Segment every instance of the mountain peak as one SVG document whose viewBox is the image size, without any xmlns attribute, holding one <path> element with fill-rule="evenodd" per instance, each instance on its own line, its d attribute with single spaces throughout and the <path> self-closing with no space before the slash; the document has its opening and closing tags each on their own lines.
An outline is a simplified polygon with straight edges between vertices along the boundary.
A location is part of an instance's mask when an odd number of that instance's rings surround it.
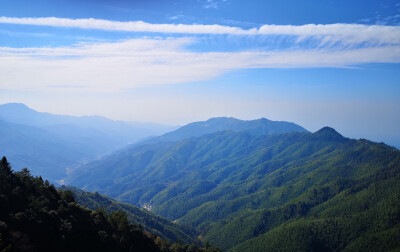
<svg viewBox="0 0 400 252">
<path fill-rule="evenodd" d="M 39 113 L 24 104 L 22 103 L 7 103 L 5 104 L 1 104 L 0 107 L 0 117 L 7 121 L 14 123 L 22 124 L 26 121 L 31 121 L 33 116 Z"/>
<path fill-rule="evenodd" d="M 195 122 L 196 123 L 214 122 L 220 122 L 235 121 L 240 121 L 240 120 L 233 117 L 214 117 L 212 118 L 211 118 L 205 121 Z"/>
<path fill-rule="evenodd" d="M 29 110 L 33 110 L 26 105 L 22 103 L 4 103 L 6 104 L 2 104 L 1 103 L 0 108 L 11 109 L 22 110 L 20 109 Z"/>
<path fill-rule="evenodd" d="M 340 135 L 335 129 L 328 126 L 326 126 L 322 128 L 316 132 L 315 133 L 325 134 L 329 133 L 327 134 L 336 134 Z"/>
<path fill-rule="evenodd" d="M 312 134 L 315 136 L 322 137 L 326 139 L 327 140 L 343 140 L 344 138 L 343 136 L 334 129 L 326 126 L 327 127 L 324 127 Z"/>
</svg>

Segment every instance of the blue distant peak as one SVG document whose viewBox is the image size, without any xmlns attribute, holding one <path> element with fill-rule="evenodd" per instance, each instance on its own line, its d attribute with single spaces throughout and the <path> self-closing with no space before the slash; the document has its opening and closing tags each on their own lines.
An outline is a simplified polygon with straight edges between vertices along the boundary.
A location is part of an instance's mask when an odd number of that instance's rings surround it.
<svg viewBox="0 0 400 252">
<path fill-rule="evenodd" d="M 343 136 L 334 129 L 330 127 L 326 127 L 328 126 L 321 128 L 321 129 L 314 133 L 315 134 L 320 135 L 324 135 L 335 136 L 343 138 Z"/>
<path fill-rule="evenodd" d="M 3 107 L 8 109 L 12 108 L 13 109 L 26 109 L 33 110 L 26 105 L 22 103 L 7 103 L 5 104 L 1 104 L 0 107 Z"/>
</svg>

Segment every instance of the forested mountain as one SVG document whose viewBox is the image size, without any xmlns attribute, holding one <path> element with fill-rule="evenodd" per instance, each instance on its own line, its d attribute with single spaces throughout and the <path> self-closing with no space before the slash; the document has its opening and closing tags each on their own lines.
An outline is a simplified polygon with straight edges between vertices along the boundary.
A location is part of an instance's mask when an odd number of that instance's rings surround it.
<svg viewBox="0 0 400 252">
<path fill-rule="evenodd" d="M 41 177 L 32 177 L 27 169 L 17 172 L 13 172 L 10 165 L 4 156 L 0 162 L 0 251 L 122 251 L 152 251 L 175 252 L 216 252 L 220 250 L 209 246 L 202 248 L 195 244 L 170 243 L 154 234 L 144 231 L 141 225 L 129 223 L 128 216 L 132 219 L 143 217 L 139 216 L 135 217 L 133 211 L 127 215 L 124 211 L 107 212 L 104 208 L 100 208 L 95 211 L 80 206 L 75 201 L 73 194 L 70 190 L 58 190 L 47 181 L 43 181 Z M 90 199 L 90 205 L 94 202 Z"/>
<path fill-rule="evenodd" d="M 126 213 L 129 221 L 142 226 L 144 230 L 157 235 L 163 239 L 167 239 L 171 242 L 180 241 L 187 244 L 192 243 L 196 243 L 196 231 L 180 226 L 164 218 L 154 214 L 148 211 L 129 204 L 122 203 L 104 195 L 97 193 L 86 192 L 75 187 L 63 186 L 59 188 L 64 191 L 67 190 L 73 192 L 75 200 L 78 204 L 92 210 L 102 209 L 109 213 L 116 211 L 122 211 Z"/>
<path fill-rule="evenodd" d="M 178 141 L 193 137 L 197 137 L 215 132 L 228 130 L 238 132 L 246 132 L 257 135 L 269 135 L 286 133 L 295 131 L 298 132 L 308 132 L 307 130 L 297 124 L 281 121 L 272 121 L 265 118 L 247 121 L 234 118 L 220 117 L 212 118 L 206 121 L 194 122 L 167 133 L 159 137 L 152 139 L 146 143 Z"/>
<path fill-rule="evenodd" d="M 0 199 L 3 210 L 0 220 L 2 237 L 0 243 L 1 249 L 10 245 L 29 250 L 41 250 L 41 236 L 29 233 L 50 224 L 50 230 L 56 229 L 51 249 L 62 245 L 66 236 L 71 242 L 82 238 L 68 233 L 71 224 L 76 233 L 81 231 L 80 223 L 86 223 L 87 240 L 99 242 L 105 248 L 125 251 L 130 245 L 121 240 L 137 239 L 140 248 L 169 251 L 188 250 L 190 245 L 169 244 L 165 239 L 190 243 L 199 239 L 226 250 L 243 251 L 311 251 L 366 250 L 381 251 L 399 248 L 400 222 L 400 151 L 383 144 L 345 138 L 333 129 L 326 127 L 312 134 L 295 124 L 265 120 L 242 121 L 234 118 L 213 118 L 204 122 L 192 123 L 164 135 L 140 142 L 76 168 L 80 164 L 125 144 L 132 138 L 131 125 L 98 117 L 76 118 L 39 113 L 19 104 L 0 105 L 0 152 L 16 159 L 17 169 L 33 166 L 33 173 L 55 180 L 63 178 L 68 167 L 73 171 L 66 178 L 67 183 L 90 191 L 103 193 L 123 202 L 151 208 L 152 214 L 133 206 L 121 203 L 97 193 L 90 193 L 71 187 L 78 203 L 92 210 L 79 207 L 68 193 L 58 192 L 48 183 L 39 178 L 32 177 L 27 170 L 12 173 L 4 161 L 3 187 Z M 127 223 L 130 219 L 135 225 L 126 224 L 123 232 L 114 229 L 120 221 Z M 77 218 L 68 219 L 73 212 L 77 212 Z M 104 230 L 106 239 L 97 232 Z M 190 249 L 199 250 L 194 244 Z M 18 203 L 24 197 L 25 203 Z M 4 215 L 8 210 L 13 214 Z"/>
<path fill-rule="evenodd" d="M 25 167 L 30 167 L 33 175 L 40 175 L 53 181 L 63 179 L 66 175 L 67 169 L 72 169 L 81 164 L 97 158 L 102 155 L 114 151 L 140 139 L 151 135 L 164 133 L 168 129 L 161 126 L 145 124 L 148 129 L 140 128 L 140 124 L 136 123 L 137 126 L 132 126 L 133 123 L 114 121 L 98 116 L 79 117 L 56 115 L 34 111 L 23 104 L 13 103 L 0 105 L 0 130 L 1 138 L 0 153 L 7 156 L 13 160 L 14 168 L 19 170 Z"/>
<path fill-rule="evenodd" d="M 314 133 L 294 132 L 277 135 L 259 135 L 247 132 L 223 131 L 175 142 L 163 142 L 143 144 L 124 150 L 82 167 L 79 172 L 68 178 L 68 183 L 93 191 L 98 191 L 139 206 L 145 203 L 152 205 L 154 212 L 181 224 L 190 225 L 200 232 L 200 238 L 225 250 L 232 249 L 239 251 L 274 251 L 278 250 L 293 251 L 387 250 L 399 247 L 400 221 L 400 150 L 366 140 L 356 140 L 345 138 L 331 128 L 326 127 Z"/>
</svg>

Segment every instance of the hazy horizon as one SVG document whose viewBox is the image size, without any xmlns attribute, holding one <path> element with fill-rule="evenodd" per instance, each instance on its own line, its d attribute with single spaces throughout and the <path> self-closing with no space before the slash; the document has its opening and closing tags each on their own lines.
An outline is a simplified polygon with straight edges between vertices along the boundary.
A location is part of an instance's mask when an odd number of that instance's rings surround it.
<svg viewBox="0 0 400 252">
<path fill-rule="evenodd" d="M 99 115 L 115 120 L 149 122 L 181 126 L 194 121 L 202 121 L 214 117 L 234 117 L 245 121 L 264 117 L 271 120 L 293 122 L 313 132 L 325 126 L 333 127 L 345 137 L 364 138 L 400 147 L 400 2 L 391 0 L 354 2 L 342 1 L 267 1 L 210 0 L 138 1 L 49 1 L 5 0 L 0 3 L 0 103 L 22 102 L 36 111 L 78 116 Z"/>
</svg>

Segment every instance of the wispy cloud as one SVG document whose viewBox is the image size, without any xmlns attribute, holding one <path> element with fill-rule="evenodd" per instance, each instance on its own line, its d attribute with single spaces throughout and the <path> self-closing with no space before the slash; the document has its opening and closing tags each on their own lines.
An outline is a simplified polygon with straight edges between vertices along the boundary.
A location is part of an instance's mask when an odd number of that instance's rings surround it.
<svg viewBox="0 0 400 252">
<path fill-rule="evenodd" d="M 169 19 L 173 20 L 177 20 L 183 17 L 183 15 L 181 14 L 177 14 L 179 15 L 170 16 Z"/>
<path fill-rule="evenodd" d="M 114 43 L 103 43 L 81 44 L 76 46 L 49 48 L 0 48 L 0 82 L 1 88 L 18 90 L 29 90 L 59 92 L 118 92 L 125 89 L 154 85 L 175 84 L 208 80 L 230 71 L 253 68 L 334 67 L 346 67 L 364 63 L 379 62 L 400 62 L 400 47 L 394 46 L 336 50 L 324 49 L 273 51 L 211 52 L 200 53 L 188 51 L 184 49 L 187 45 L 196 42 L 190 38 L 172 38 L 168 39 L 137 39 L 122 41 Z"/>
<path fill-rule="evenodd" d="M 210 9 L 217 9 L 221 6 L 220 5 L 227 2 L 227 0 L 200 0 L 201 3 L 202 1 L 203 7 L 203 8 Z"/>
<path fill-rule="evenodd" d="M 214 9 L 218 9 L 218 2 L 211 0 L 207 0 L 205 4 L 202 6 L 207 9 L 211 8 Z"/>
<path fill-rule="evenodd" d="M 16 48 L 0 47 L 0 88 L 18 90 L 45 90 L 53 92 L 118 92 L 125 89 L 155 85 L 166 85 L 208 80 L 228 72 L 240 69 L 267 68 L 351 67 L 366 63 L 400 63 L 400 27 L 392 26 L 345 24 L 310 24 L 298 26 L 290 25 L 264 25 L 258 28 L 244 29 L 239 27 L 220 25 L 151 24 L 142 21 L 124 22 L 94 19 L 69 19 L 52 17 L 40 18 L 22 18 L 0 17 L 0 23 L 93 29 L 116 31 L 160 33 L 166 34 L 170 38 L 151 38 L 133 39 L 109 43 L 102 42 L 80 43 L 73 46 Z M 199 42 L 195 36 L 199 34 L 249 36 L 257 40 L 261 35 L 263 39 L 289 38 L 290 43 L 285 50 L 280 49 L 266 50 L 259 47 L 253 48 L 246 47 L 240 51 L 216 52 L 212 51 L 198 52 L 190 51 L 189 46 Z M 173 37 L 175 33 L 191 36 L 191 38 L 179 36 Z"/>
<path fill-rule="evenodd" d="M 236 27 L 220 25 L 182 24 L 153 24 L 141 21 L 131 21 L 127 22 L 113 21 L 98 19 L 72 19 L 51 17 L 37 18 L 26 18 L 0 17 L 0 23 L 47 26 L 60 27 L 70 27 L 84 29 L 95 29 L 113 31 L 144 32 L 155 33 L 164 33 L 171 34 L 175 33 L 182 34 L 218 34 L 237 35 L 241 36 L 246 35 L 256 35 L 260 36 L 271 35 L 276 35 L 297 36 L 300 40 L 305 38 L 312 37 L 323 39 L 325 41 L 337 42 L 339 41 L 346 44 L 364 43 L 381 45 L 382 44 L 400 44 L 400 26 L 394 26 L 374 25 L 352 24 L 310 24 L 297 26 L 291 25 L 264 25 L 258 28 L 244 29 Z"/>
</svg>

